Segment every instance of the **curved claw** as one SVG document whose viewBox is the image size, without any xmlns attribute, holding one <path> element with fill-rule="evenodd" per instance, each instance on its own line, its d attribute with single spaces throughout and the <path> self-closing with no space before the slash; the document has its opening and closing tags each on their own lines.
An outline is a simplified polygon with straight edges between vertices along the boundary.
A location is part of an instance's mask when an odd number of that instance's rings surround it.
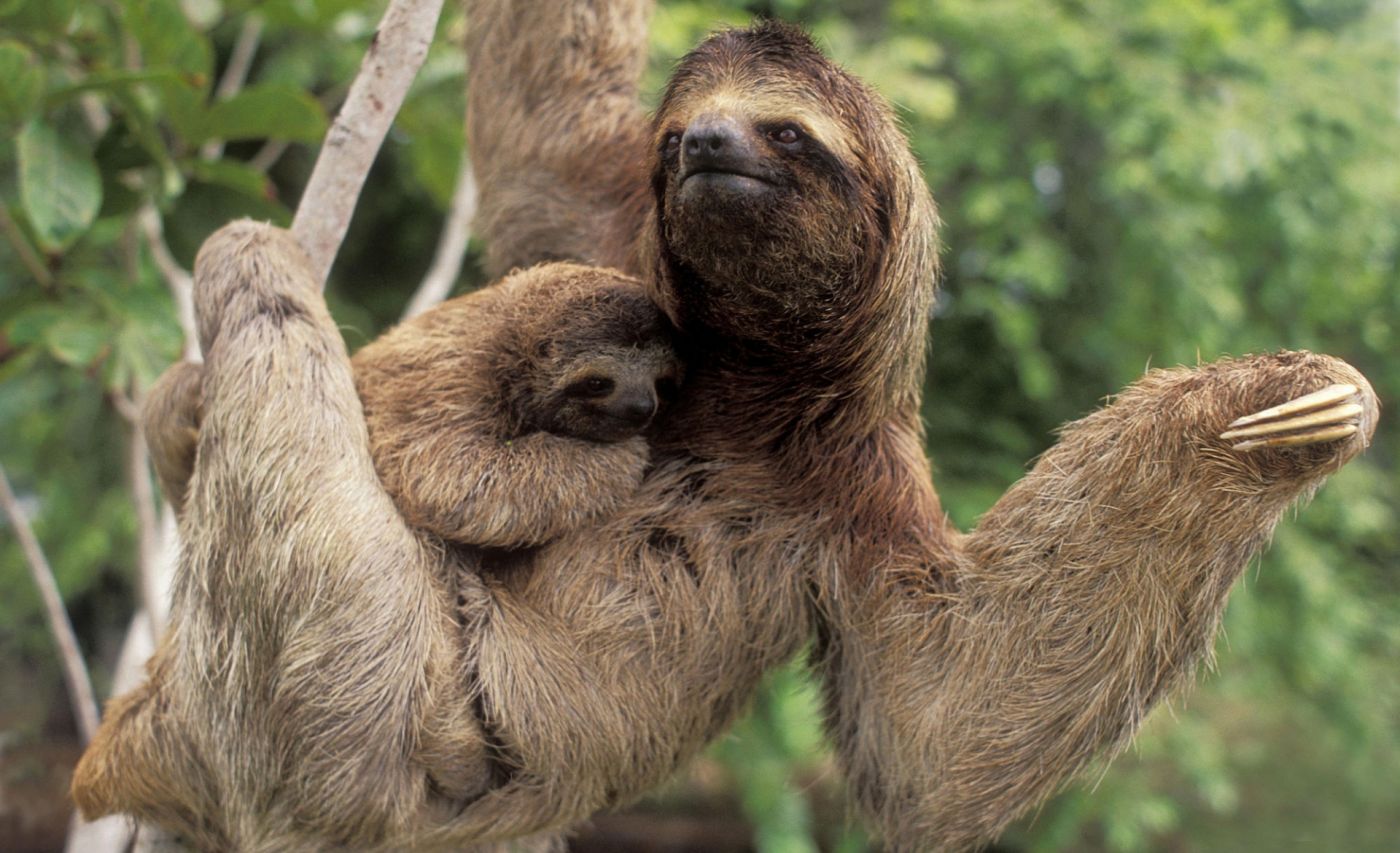
<svg viewBox="0 0 1400 853">
<path fill-rule="evenodd" d="M 1302 446 L 1348 438 L 1357 432 L 1360 417 L 1364 412 L 1358 387 L 1351 384 L 1335 384 L 1321 390 L 1235 420 L 1220 437 L 1226 440 L 1246 439 L 1233 444 L 1232 449 L 1245 452 L 1265 448 Z"/>
</svg>

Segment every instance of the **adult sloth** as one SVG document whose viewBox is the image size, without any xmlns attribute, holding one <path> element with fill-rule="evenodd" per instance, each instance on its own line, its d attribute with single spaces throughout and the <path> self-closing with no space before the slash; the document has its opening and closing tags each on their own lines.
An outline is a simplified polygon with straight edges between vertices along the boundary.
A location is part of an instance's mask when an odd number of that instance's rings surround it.
<svg viewBox="0 0 1400 853">
<path fill-rule="evenodd" d="M 340 337 L 284 234 L 244 225 L 217 235 L 203 253 L 196 297 L 207 354 L 205 409 L 170 640 L 146 696 L 120 699 L 79 772 L 75 790 L 88 814 L 120 808 L 165 821 L 202 846 L 431 846 L 493 841 L 556 829 L 650 789 L 728 725 L 765 672 L 815 637 L 833 735 L 858 800 L 896 851 L 970 847 L 988 839 L 1102 748 L 1121 745 L 1154 703 L 1206 653 L 1229 587 L 1289 504 L 1362 449 L 1375 423 L 1375 398 L 1356 371 L 1330 358 L 1288 353 L 1150 374 L 1105 409 L 1074 425 L 966 538 L 949 527 L 929 482 L 917 412 L 927 315 L 935 272 L 933 204 L 905 143 L 880 99 L 820 55 L 800 32 L 771 22 L 713 36 L 681 62 L 648 133 L 630 123 L 645 4 L 479 4 L 472 9 L 474 88 L 494 101 L 492 116 L 474 94 L 473 138 L 491 238 L 508 263 L 567 253 L 641 267 L 681 332 L 688 387 L 653 439 L 653 465 L 635 498 L 610 521 L 489 569 L 460 626 L 435 578 L 447 553 L 403 526 L 375 479 Z M 1221 438 L 1234 419 L 1278 405 L 1242 435 Z M 489 767 L 452 763 L 485 738 Z M 565 53 L 539 68 L 540 44 Z"/>
</svg>

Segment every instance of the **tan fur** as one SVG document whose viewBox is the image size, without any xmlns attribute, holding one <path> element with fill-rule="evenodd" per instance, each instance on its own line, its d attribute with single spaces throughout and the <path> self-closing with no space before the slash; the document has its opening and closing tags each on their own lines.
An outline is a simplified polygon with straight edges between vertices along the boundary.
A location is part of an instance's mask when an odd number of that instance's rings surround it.
<svg viewBox="0 0 1400 853">
<path fill-rule="evenodd" d="M 516 273 L 502 282 L 444 304 L 392 330 L 357 353 L 351 362 L 370 435 L 370 448 L 380 479 L 409 523 L 457 543 L 504 548 L 537 545 L 611 515 L 637 488 L 649 458 L 641 423 L 610 441 L 593 440 L 588 424 L 552 419 L 560 387 L 587 378 L 604 378 L 620 389 L 679 380 L 679 368 L 658 314 L 635 280 L 602 270 L 566 264 L 549 264 Z M 548 417 L 548 427 L 533 422 Z"/>
<path fill-rule="evenodd" d="M 602 269 L 555 262 L 517 272 L 493 286 L 443 303 L 391 330 L 356 353 L 351 362 L 370 437 L 370 450 L 378 476 L 401 514 L 413 526 L 457 544 L 496 548 L 531 547 L 611 514 L 639 485 L 649 456 L 643 433 L 652 415 L 635 423 L 598 423 L 561 410 L 564 386 L 587 379 L 605 379 L 615 389 L 585 402 L 590 410 L 626 403 L 625 392 L 643 392 L 655 408 L 676 392 L 682 375 L 664 320 L 635 279 Z M 194 466 L 202 402 L 202 366 L 184 361 L 164 373 L 143 400 L 142 427 L 163 492 L 179 514 Z"/>
<path fill-rule="evenodd" d="M 467 128 L 477 177 L 496 186 L 481 196 L 474 226 L 497 236 L 487 244 L 487 269 L 496 276 L 546 260 L 566 259 L 636 270 L 634 252 L 638 223 L 650 204 L 644 181 L 649 159 L 644 115 L 637 101 L 638 80 L 645 65 L 650 0 L 623 2 L 502 3 L 497 0 L 467 0 L 467 50 L 472 80 L 468 85 Z"/>
<path fill-rule="evenodd" d="M 407 529 L 376 482 L 346 354 L 299 248 L 282 232 L 240 222 L 209 240 L 197 261 L 197 317 L 206 361 L 198 459 L 182 518 L 183 549 L 172 602 L 171 626 L 144 687 L 115 701 L 75 777 L 74 797 L 87 814 L 126 811 L 174 830 L 200 849 L 286 849 L 286 845 L 376 839 L 422 819 L 430 787 L 465 796 L 483 789 L 490 771 L 470 698 L 460 692 L 465 676 L 448 590 L 441 580 L 442 551 Z M 294 479 L 307 489 L 283 488 Z"/>
<path fill-rule="evenodd" d="M 629 209 L 638 187 L 622 184 L 588 200 L 560 195 L 545 227 L 512 242 L 510 219 L 489 219 L 488 240 L 508 242 L 518 263 L 548 256 L 547 236 L 561 247 L 602 246 L 631 215 L 635 262 L 680 330 L 688 386 L 652 439 L 653 462 L 635 495 L 609 518 L 484 572 L 455 641 L 439 634 L 445 592 L 431 582 L 449 557 L 413 544 L 374 477 L 346 360 L 322 307 L 285 277 L 278 232 L 235 225 L 211 239 L 216 247 L 245 234 L 226 270 L 207 266 L 195 295 L 207 331 L 220 330 L 211 362 L 171 653 L 201 660 L 167 677 L 188 704 L 166 727 L 195 743 L 217 797 L 123 782 L 120 769 L 150 753 L 113 749 L 134 725 L 118 720 L 84 761 L 103 764 L 108 778 L 81 769 L 74 788 L 87 811 L 122 807 L 158 818 L 187 812 L 250 847 L 252 840 L 327 838 L 366 847 L 451 846 L 556 829 L 653 787 L 733 720 L 763 673 L 814 637 L 833 735 L 857 799 L 893 850 L 964 849 L 985 842 L 1099 752 L 1120 747 L 1155 703 L 1206 655 L 1227 591 L 1289 504 L 1361 450 L 1375 426 L 1375 396 L 1353 369 L 1329 357 L 1294 352 L 1149 374 L 1103 410 L 1076 424 L 966 537 L 947 524 L 929 481 L 917 414 L 926 318 L 935 268 L 933 204 L 886 106 L 786 27 L 766 25 L 713 37 L 681 63 L 652 126 L 651 212 Z M 541 124 L 497 95 L 528 162 L 485 144 L 475 150 L 485 205 L 521 205 L 543 175 L 580 174 L 592 164 L 577 157 L 625 123 L 636 63 L 590 61 L 627 42 L 647 3 L 509 4 L 479 0 L 472 17 L 496 22 L 489 48 L 514 61 L 495 69 L 474 51 L 473 88 L 503 92 L 523 79 Z M 1358 383 L 1365 407 L 1357 436 L 1330 444 L 1241 455 L 1216 437 L 1230 419 L 1335 382 Z M 665 154 L 667 136 L 723 108 L 775 183 L 739 185 L 746 202 L 687 188 L 683 163 Z M 472 699 L 495 771 L 483 796 L 466 804 L 435 794 L 411 744 Z M 843 143 L 796 157 L 771 147 L 731 94 L 779 85 L 827 111 L 816 141 L 838 129 Z M 284 322 L 274 294 L 292 291 L 303 310 Z M 575 141 L 560 112 L 582 117 Z M 476 663 L 457 683 L 438 675 Z M 237 577 L 244 595 L 222 594 Z"/>
<path fill-rule="evenodd" d="M 202 406 L 202 368 L 198 363 L 180 362 L 163 373 L 147 392 L 142 402 L 141 425 L 144 438 L 151 452 L 151 461 L 164 496 L 178 515 L 183 509 L 189 480 L 194 468 Z"/>
</svg>

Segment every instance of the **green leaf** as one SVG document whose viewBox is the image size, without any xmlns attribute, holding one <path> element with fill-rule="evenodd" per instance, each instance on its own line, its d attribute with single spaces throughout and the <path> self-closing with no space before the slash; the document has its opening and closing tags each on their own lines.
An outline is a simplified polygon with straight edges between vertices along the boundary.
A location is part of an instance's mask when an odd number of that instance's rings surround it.
<svg viewBox="0 0 1400 853">
<path fill-rule="evenodd" d="M 63 319 L 64 313 L 58 306 L 47 303 L 41 303 L 27 307 L 15 315 L 6 326 L 5 332 L 10 344 L 18 346 L 32 345 L 42 342 L 48 329 Z"/>
<path fill-rule="evenodd" d="M 396 119 L 395 128 L 409 139 L 403 148 L 418 182 L 443 209 L 448 205 L 457 177 L 464 143 L 462 123 L 459 119 L 462 108 L 455 95 L 462 87 L 456 86 L 452 95 L 445 96 L 437 87 L 411 96 Z"/>
<path fill-rule="evenodd" d="M 320 104 L 300 89 L 280 84 L 267 84 L 251 87 L 226 100 L 214 104 L 203 117 L 200 134 L 189 142 L 197 143 L 212 139 L 228 140 L 273 138 L 301 142 L 318 142 L 326 131 L 327 118 Z"/>
<path fill-rule="evenodd" d="M 144 149 L 159 169 L 161 198 L 166 199 L 177 197 L 184 188 L 184 179 L 166 147 L 165 141 L 148 106 L 131 90 L 120 88 L 113 90 L 113 99 L 121 105 L 127 128 L 138 145 Z M 173 88 L 179 84 L 170 84 Z"/>
<path fill-rule="evenodd" d="M 266 200 L 272 197 L 273 187 L 266 175 L 256 169 L 234 160 L 208 161 L 197 159 L 190 164 L 194 180 L 223 186 L 260 200 Z"/>
<path fill-rule="evenodd" d="M 19 179 L 21 203 L 40 245 L 48 251 L 63 251 L 90 228 L 101 205 L 102 193 L 100 176 L 91 154 L 73 141 L 62 136 L 42 121 L 29 122 L 18 138 Z"/>
<path fill-rule="evenodd" d="M 184 73 L 197 88 L 207 88 L 212 67 L 212 49 L 206 36 L 195 28 L 184 14 L 176 0 L 126 0 L 124 21 L 139 44 L 144 65 L 151 70 L 170 68 Z"/>
<path fill-rule="evenodd" d="M 20 4 L 10 4 L 7 13 L 13 15 L 10 24 L 14 30 L 20 32 L 39 32 L 51 35 L 62 35 L 67 29 L 77 7 L 77 0 L 28 0 Z"/>
<path fill-rule="evenodd" d="M 45 339 L 50 351 L 57 360 L 68 365 L 78 367 L 88 367 L 103 355 L 108 345 L 108 336 L 105 328 L 97 323 L 76 318 L 67 317 L 50 326 L 46 331 Z"/>
<path fill-rule="evenodd" d="M 46 104 L 51 107 L 56 106 L 67 100 L 89 91 L 106 92 L 129 91 L 133 86 L 143 83 L 159 83 L 163 84 L 180 83 L 183 79 L 177 71 L 166 69 L 160 70 L 116 71 L 95 72 L 85 75 L 79 82 L 53 89 L 46 97 Z"/>
<path fill-rule="evenodd" d="M 188 139 L 198 135 L 204 112 L 203 104 L 211 83 L 213 52 L 208 37 L 192 25 L 175 0 L 124 0 L 125 13 L 123 20 L 138 43 L 144 65 L 152 71 L 175 71 L 176 76 L 154 84 L 164 108 L 163 116 L 182 138 Z"/>
<path fill-rule="evenodd" d="M 27 121 L 37 105 L 43 90 L 45 79 L 44 70 L 33 53 L 17 42 L 7 40 L 0 43 L 0 80 L 5 81 L 0 87 L 0 131 L 10 133 Z"/>
</svg>

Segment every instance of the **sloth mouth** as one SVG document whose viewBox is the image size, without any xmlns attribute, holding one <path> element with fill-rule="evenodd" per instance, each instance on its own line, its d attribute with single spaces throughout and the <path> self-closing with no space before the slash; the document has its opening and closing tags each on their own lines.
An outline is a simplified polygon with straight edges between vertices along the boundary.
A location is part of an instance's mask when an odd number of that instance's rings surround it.
<svg viewBox="0 0 1400 853">
<path fill-rule="evenodd" d="M 739 171 L 732 169 L 718 169 L 712 166 L 687 172 L 675 190 L 674 201 L 683 207 L 691 207 L 697 212 L 725 213 L 732 214 L 738 209 L 751 209 L 774 194 L 776 186 L 768 176 L 763 176 L 750 171 Z"/>
<path fill-rule="evenodd" d="M 723 169 L 712 167 L 703 167 L 686 172 L 682 177 L 681 182 L 683 186 L 695 177 L 707 182 L 743 184 L 749 182 L 754 182 L 766 185 L 772 185 L 772 180 L 767 176 L 750 171 L 743 171 L 735 169 Z"/>
</svg>

